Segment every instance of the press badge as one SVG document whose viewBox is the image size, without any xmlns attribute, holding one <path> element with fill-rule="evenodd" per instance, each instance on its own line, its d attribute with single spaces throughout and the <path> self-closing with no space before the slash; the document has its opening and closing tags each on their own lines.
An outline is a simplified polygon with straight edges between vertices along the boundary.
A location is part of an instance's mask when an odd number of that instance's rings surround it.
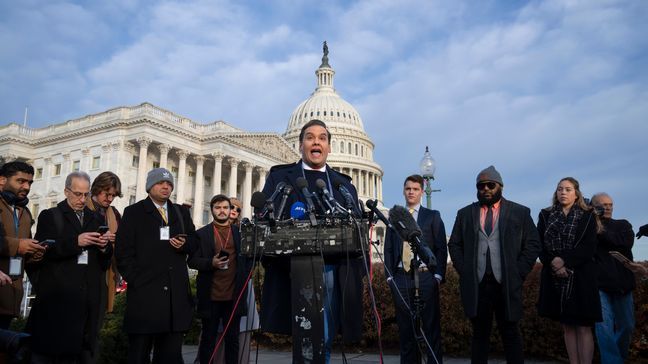
<svg viewBox="0 0 648 364">
<path fill-rule="evenodd" d="M 160 227 L 160 240 L 170 240 L 170 230 L 169 226 L 162 226 L 164 227 Z"/>
<path fill-rule="evenodd" d="M 10 258 L 9 271 L 9 275 L 12 276 L 21 276 L 22 274 L 22 257 L 18 256 Z"/>
<path fill-rule="evenodd" d="M 76 263 L 86 265 L 88 264 L 88 251 L 84 249 L 78 257 L 78 262 Z"/>
</svg>

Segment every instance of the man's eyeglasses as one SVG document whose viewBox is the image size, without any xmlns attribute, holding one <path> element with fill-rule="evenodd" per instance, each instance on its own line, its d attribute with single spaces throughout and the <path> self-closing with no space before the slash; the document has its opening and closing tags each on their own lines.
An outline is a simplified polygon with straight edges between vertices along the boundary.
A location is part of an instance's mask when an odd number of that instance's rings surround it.
<svg viewBox="0 0 648 364">
<path fill-rule="evenodd" d="M 478 190 L 484 190 L 487 186 L 488 188 L 488 189 L 492 190 L 496 188 L 497 184 L 496 182 L 481 182 L 476 185 Z"/>
<path fill-rule="evenodd" d="M 72 191 L 72 190 L 68 188 L 64 188 L 68 191 L 73 194 L 76 198 L 80 198 L 82 197 L 87 198 L 90 194 L 90 192 L 82 192 Z"/>
</svg>

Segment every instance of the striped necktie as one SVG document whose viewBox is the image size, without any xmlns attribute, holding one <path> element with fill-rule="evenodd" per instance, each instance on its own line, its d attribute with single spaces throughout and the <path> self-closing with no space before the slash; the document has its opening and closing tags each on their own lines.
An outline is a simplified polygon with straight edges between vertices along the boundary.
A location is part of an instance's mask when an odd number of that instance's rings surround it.
<svg viewBox="0 0 648 364">
<path fill-rule="evenodd" d="M 166 214 L 166 210 L 162 207 L 158 207 L 158 210 L 165 224 L 168 224 L 168 222 Z"/>
</svg>

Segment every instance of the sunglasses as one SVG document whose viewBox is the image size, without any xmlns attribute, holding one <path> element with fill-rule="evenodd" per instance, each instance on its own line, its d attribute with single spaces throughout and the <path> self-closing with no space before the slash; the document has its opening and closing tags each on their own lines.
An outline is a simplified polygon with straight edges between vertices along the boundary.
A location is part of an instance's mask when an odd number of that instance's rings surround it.
<svg viewBox="0 0 648 364">
<path fill-rule="evenodd" d="M 242 212 L 241 211 L 241 209 L 237 207 L 238 208 L 233 209 L 238 213 Z"/>
<path fill-rule="evenodd" d="M 476 185 L 478 190 L 484 190 L 487 186 L 488 188 L 488 189 L 492 190 L 496 188 L 497 184 L 496 182 L 481 182 Z"/>
</svg>

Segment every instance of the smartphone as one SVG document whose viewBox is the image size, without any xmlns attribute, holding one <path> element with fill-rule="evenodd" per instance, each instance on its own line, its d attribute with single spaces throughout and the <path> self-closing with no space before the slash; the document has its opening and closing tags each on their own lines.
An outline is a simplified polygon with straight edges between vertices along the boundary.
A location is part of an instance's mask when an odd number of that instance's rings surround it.
<svg viewBox="0 0 648 364">
<path fill-rule="evenodd" d="M 40 242 L 39 241 L 39 245 L 46 247 L 48 247 L 56 242 L 52 239 L 47 239 Z"/>
<path fill-rule="evenodd" d="M 99 226 L 99 227 L 96 232 L 97 232 L 103 235 L 104 234 L 107 232 L 108 232 L 109 228 L 108 226 Z"/>
<path fill-rule="evenodd" d="M 177 234 L 177 235 L 173 237 L 175 238 L 186 238 L 187 236 L 187 234 Z"/>
<path fill-rule="evenodd" d="M 229 257 L 230 254 L 227 251 L 221 250 L 218 255 L 218 257 L 219 259 L 225 257 Z"/>
</svg>

